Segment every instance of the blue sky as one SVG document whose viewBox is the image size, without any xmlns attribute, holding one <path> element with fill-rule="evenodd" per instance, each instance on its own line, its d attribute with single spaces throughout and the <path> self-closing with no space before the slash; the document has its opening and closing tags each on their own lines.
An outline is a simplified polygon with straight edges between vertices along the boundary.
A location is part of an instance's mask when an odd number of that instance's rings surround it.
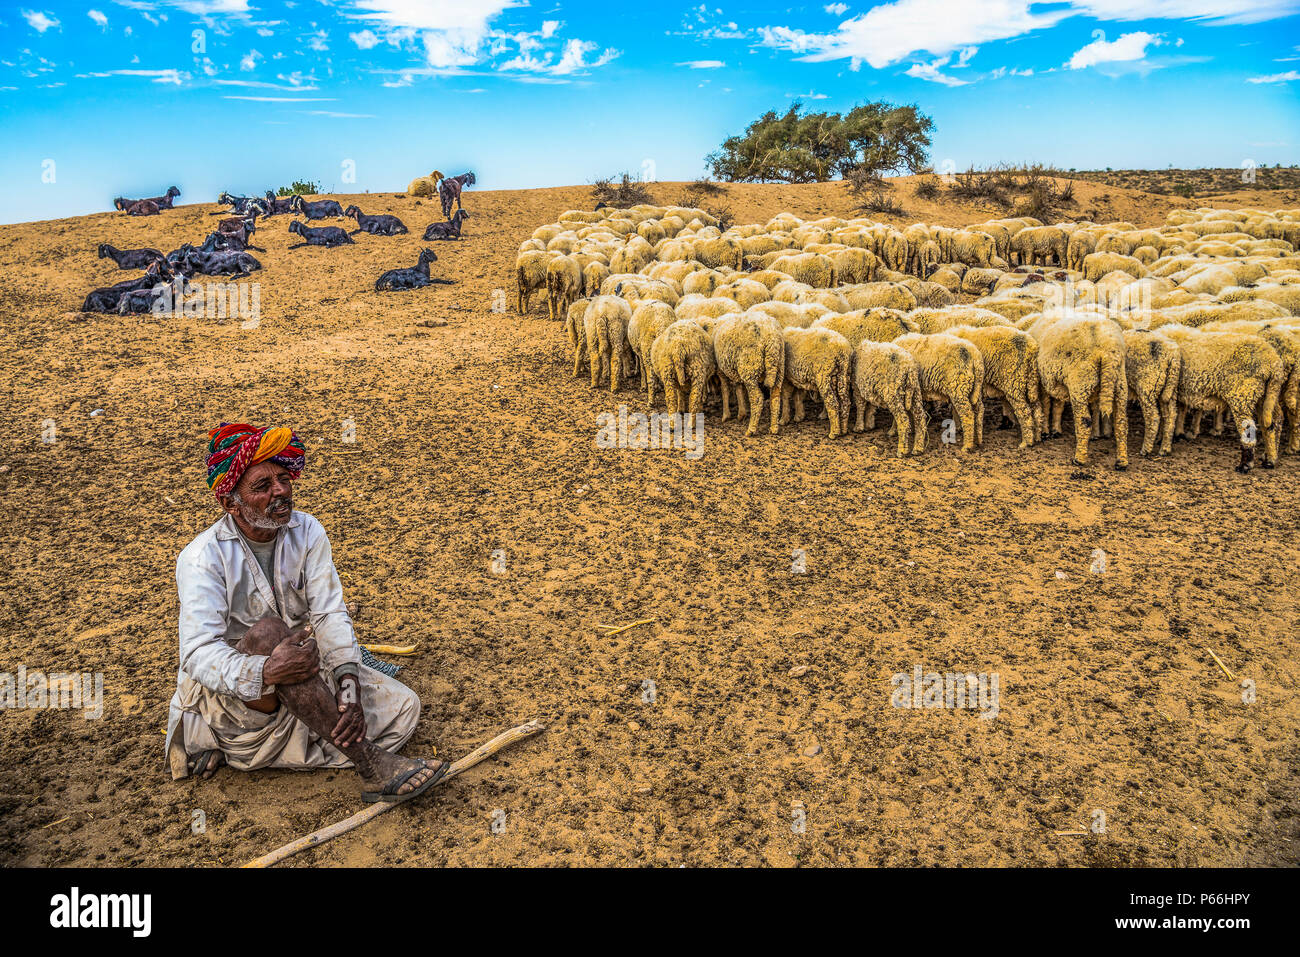
<svg viewBox="0 0 1300 957">
<path fill-rule="evenodd" d="M 479 189 L 578 184 L 627 169 L 667 181 L 702 174 L 706 154 L 761 113 L 800 99 L 810 108 L 839 111 L 873 98 L 917 105 L 937 123 L 932 156 L 936 167 L 1042 160 L 1066 168 L 1273 165 L 1300 162 L 1300 0 L 1083 0 L 1043 4 L 1006 0 L 897 0 L 891 3 L 597 3 L 578 0 L 96 0 L 74 3 L 17 0 L 0 11 L 0 222 L 44 219 L 108 209 L 113 195 L 156 195 L 174 183 L 185 202 L 212 201 L 221 189 L 248 193 L 308 178 L 340 192 L 400 190 L 415 174 L 475 170 Z"/>
</svg>

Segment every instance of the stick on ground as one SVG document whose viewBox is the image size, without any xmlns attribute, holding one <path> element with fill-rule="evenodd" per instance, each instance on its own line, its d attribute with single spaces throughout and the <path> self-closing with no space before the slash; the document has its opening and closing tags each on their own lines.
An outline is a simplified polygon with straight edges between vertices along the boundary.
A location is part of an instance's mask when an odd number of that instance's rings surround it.
<svg viewBox="0 0 1300 957">
<path fill-rule="evenodd" d="M 393 803 L 377 802 L 343 820 L 311 833 L 247 863 L 244 868 L 266 868 L 308 848 L 318 846 L 369 821 L 399 805 Z M 435 787 L 440 785 L 498 752 L 546 729 L 535 720 L 504 732 L 453 763 Z"/>
</svg>

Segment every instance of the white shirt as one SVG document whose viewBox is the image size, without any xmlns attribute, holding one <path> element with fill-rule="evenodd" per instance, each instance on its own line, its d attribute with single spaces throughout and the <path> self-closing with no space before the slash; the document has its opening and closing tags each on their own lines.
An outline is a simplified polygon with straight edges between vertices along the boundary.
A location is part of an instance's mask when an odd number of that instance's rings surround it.
<svg viewBox="0 0 1300 957">
<path fill-rule="evenodd" d="M 180 660 L 177 697 L 173 699 L 168 732 L 179 719 L 181 692 L 187 677 L 215 692 L 248 701 L 263 696 L 262 669 L 267 656 L 242 654 L 226 642 L 227 637 L 239 637 L 261 618 L 275 614 L 292 629 L 311 621 L 323 668 L 331 671 L 346 663 L 360 664 L 360 649 L 346 608 L 328 537 L 320 523 L 308 513 L 296 511 L 277 534 L 272 583 L 268 580 L 230 515 L 226 515 L 195 538 L 178 556 L 176 573 L 180 604 L 179 626 Z"/>
</svg>

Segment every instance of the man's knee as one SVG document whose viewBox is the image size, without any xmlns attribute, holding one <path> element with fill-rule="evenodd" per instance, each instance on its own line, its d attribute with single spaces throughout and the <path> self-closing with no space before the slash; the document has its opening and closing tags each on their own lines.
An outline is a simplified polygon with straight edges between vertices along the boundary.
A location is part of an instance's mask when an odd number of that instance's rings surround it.
<svg viewBox="0 0 1300 957">
<path fill-rule="evenodd" d="M 249 655 L 269 655 L 289 634 L 289 628 L 282 620 L 274 616 L 267 616 L 256 622 L 235 645 L 236 650 Z"/>
</svg>

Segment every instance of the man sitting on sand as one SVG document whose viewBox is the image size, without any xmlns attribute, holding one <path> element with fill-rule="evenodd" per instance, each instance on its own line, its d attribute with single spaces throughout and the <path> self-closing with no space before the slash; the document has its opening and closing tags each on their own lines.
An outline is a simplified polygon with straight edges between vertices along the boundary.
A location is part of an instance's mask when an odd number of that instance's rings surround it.
<svg viewBox="0 0 1300 957">
<path fill-rule="evenodd" d="M 316 518 L 293 510 L 292 487 L 305 466 L 305 447 L 291 430 L 224 423 L 209 433 L 207 480 L 226 514 L 197 537 L 180 553 L 176 572 L 180 603 L 180 663 L 177 691 L 170 704 L 166 750 L 174 779 L 197 773 L 209 778 L 223 762 L 236 769 L 355 767 L 361 778 L 363 800 L 400 802 L 420 794 L 446 774 L 447 762 L 406 758 L 393 753 L 413 734 L 421 709 L 417 695 L 395 679 L 362 665 L 360 651 L 344 602 L 327 535 Z"/>
</svg>

